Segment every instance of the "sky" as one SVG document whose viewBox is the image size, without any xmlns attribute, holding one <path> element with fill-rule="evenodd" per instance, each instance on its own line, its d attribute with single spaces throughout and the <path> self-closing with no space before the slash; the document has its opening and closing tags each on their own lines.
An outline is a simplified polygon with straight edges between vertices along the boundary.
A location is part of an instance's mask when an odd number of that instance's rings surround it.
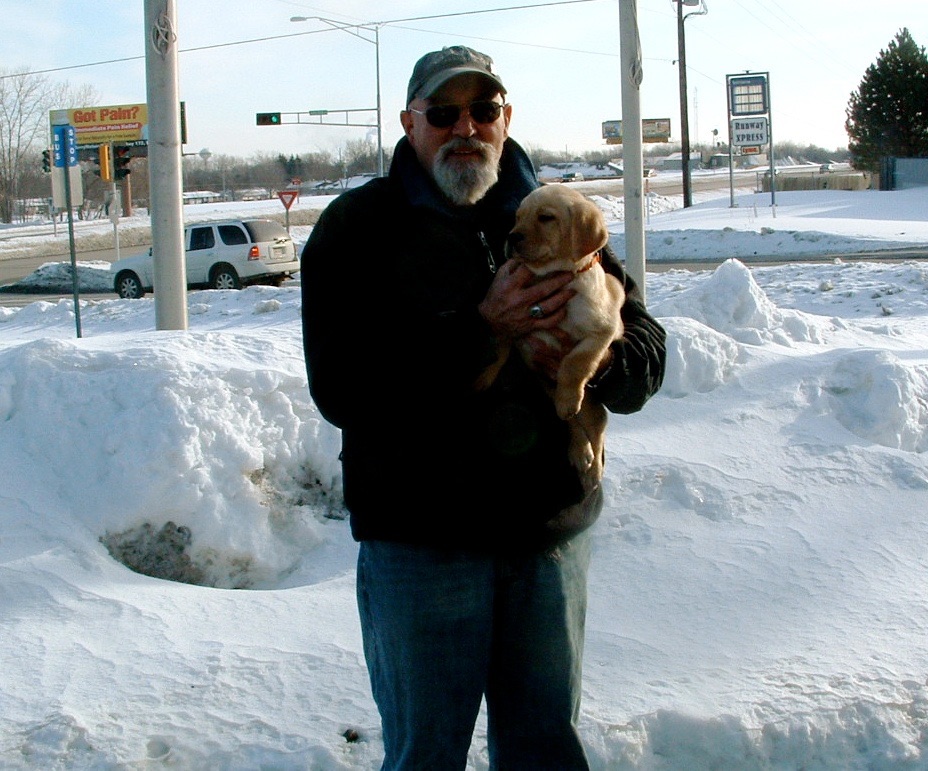
<svg viewBox="0 0 928 771">
<path fill-rule="evenodd" d="M 684 211 L 678 199 L 655 199 L 647 230 L 654 260 L 674 243 L 707 262 L 704 270 L 647 273 L 648 304 L 668 331 L 668 366 L 663 388 L 638 414 L 609 417 L 604 512 L 594 529 L 580 731 L 594 771 L 924 769 L 928 760 L 928 558 L 928 404 L 928 269 L 923 262 L 822 260 L 775 266 L 750 265 L 759 238 L 802 242 L 807 253 L 928 243 L 928 188 L 900 191 L 782 193 L 774 210 L 759 196 L 704 199 Z M 379 723 L 367 681 L 354 598 L 356 552 L 342 507 L 338 432 L 321 418 L 308 394 L 301 347 L 299 278 L 283 286 L 189 293 L 189 330 L 154 332 L 154 300 L 82 299 L 83 338 L 76 338 L 71 299 L 0 309 L 0 762 L 4 769 L 376 770 L 382 753 Z M 280 212 L 274 202 L 187 209 L 192 218 Z M 486 720 L 480 716 L 468 769 L 487 771 Z M 598 197 L 615 239 L 623 233 L 616 200 Z M 411 478 L 382 492 L 395 507 L 417 491 Z M 81 275 L 106 274 L 106 264 L 86 264 Z M 330 199 L 304 198 L 297 205 L 317 209 Z M 21 231 L 34 240 L 43 226 L 35 222 Z M 85 224 L 80 239 L 110 223 Z M 124 226 L 146 226 L 139 211 Z"/>
<path fill-rule="evenodd" d="M 622 118 L 619 64 L 620 33 L 618 0 L 588 0 L 556 3 L 413 0 L 374 3 L 355 0 L 198 0 L 177 3 L 180 95 L 187 108 L 188 142 L 185 151 L 249 157 L 258 152 L 298 156 L 319 150 L 336 153 L 350 140 L 376 142 L 376 128 L 307 125 L 309 110 L 332 110 L 326 121 L 376 124 L 376 55 L 379 50 L 383 145 L 390 149 L 401 136 L 398 119 L 412 66 L 424 52 L 463 43 L 492 55 L 515 108 L 511 134 L 527 146 L 576 154 L 605 148 L 601 123 Z M 712 144 L 714 130 L 726 137 L 726 75 L 768 72 L 771 104 L 770 127 L 773 139 L 833 149 L 846 146 L 845 111 L 851 92 L 901 28 L 908 27 L 918 45 L 928 45 L 928 18 L 912 0 L 813 2 L 805 0 L 707 0 L 708 12 L 684 21 L 691 144 Z M 102 106 L 145 103 L 143 4 L 111 0 L 82 3 L 79 10 L 61 0 L 6 0 L 0 38 L 4 69 L 52 70 L 49 77 L 96 88 Z M 671 140 L 681 139 L 676 4 L 670 0 L 637 0 L 643 63 L 640 103 L 642 119 L 671 119 Z M 379 47 L 365 31 L 366 40 L 320 21 L 290 23 L 291 16 L 322 17 L 339 24 L 379 24 Z M 304 113 L 302 125 L 255 126 L 256 112 Z M 111 61 L 91 68 L 76 65 Z"/>
</svg>

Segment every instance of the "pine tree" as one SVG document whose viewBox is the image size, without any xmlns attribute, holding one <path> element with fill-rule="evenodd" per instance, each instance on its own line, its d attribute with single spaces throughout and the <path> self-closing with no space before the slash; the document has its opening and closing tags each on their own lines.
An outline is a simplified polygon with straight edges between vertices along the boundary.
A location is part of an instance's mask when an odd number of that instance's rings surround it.
<svg viewBox="0 0 928 771">
<path fill-rule="evenodd" d="M 868 67 L 858 89 L 851 94 L 847 110 L 846 130 L 849 136 L 849 148 L 855 168 L 879 172 L 881 158 L 889 156 L 902 157 L 928 157 L 928 57 L 924 47 L 918 48 L 907 28 L 903 28 L 880 54 L 876 62 Z"/>
</svg>

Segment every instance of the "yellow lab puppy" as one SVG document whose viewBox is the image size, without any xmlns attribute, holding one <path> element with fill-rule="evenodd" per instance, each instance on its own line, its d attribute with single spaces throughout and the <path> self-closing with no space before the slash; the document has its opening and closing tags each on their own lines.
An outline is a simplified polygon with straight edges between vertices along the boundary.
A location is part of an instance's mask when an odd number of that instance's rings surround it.
<svg viewBox="0 0 928 771">
<path fill-rule="evenodd" d="M 522 202 L 516 214 L 515 225 L 508 238 L 507 249 L 510 258 L 520 261 L 539 277 L 555 271 L 570 271 L 576 275 L 569 285 L 577 293 L 568 301 L 566 317 L 559 327 L 578 343 L 563 357 L 552 397 L 559 417 L 570 424 L 569 459 L 579 473 L 585 489 L 593 489 L 602 480 L 607 412 L 601 404 L 585 399 L 585 386 L 595 373 L 610 344 L 622 336 L 624 330 L 619 311 L 625 299 L 624 289 L 615 277 L 605 272 L 600 263 L 600 251 L 609 238 L 602 212 L 594 203 L 572 188 L 561 185 L 546 185 L 533 191 Z M 527 349 L 520 348 L 519 341 L 497 340 L 497 360 L 485 370 L 477 381 L 477 388 L 483 390 L 491 385 L 507 360 L 513 345 L 525 356 L 529 355 Z M 553 345 L 559 345 L 554 335 L 539 331 Z"/>
</svg>

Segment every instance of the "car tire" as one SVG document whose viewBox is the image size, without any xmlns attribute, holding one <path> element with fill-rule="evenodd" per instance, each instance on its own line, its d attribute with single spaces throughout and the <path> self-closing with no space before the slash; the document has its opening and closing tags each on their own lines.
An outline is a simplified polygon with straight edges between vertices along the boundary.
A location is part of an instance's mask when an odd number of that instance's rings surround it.
<svg viewBox="0 0 928 771">
<path fill-rule="evenodd" d="M 122 271 L 116 277 L 114 284 L 114 291 L 121 299 L 137 299 L 144 296 L 145 291 L 138 276 L 134 273 L 130 271 Z"/>
<path fill-rule="evenodd" d="M 230 265 L 226 264 L 220 264 L 213 267 L 210 274 L 210 287 L 213 289 L 241 289 L 242 285 L 236 270 Z"/>
</svg>

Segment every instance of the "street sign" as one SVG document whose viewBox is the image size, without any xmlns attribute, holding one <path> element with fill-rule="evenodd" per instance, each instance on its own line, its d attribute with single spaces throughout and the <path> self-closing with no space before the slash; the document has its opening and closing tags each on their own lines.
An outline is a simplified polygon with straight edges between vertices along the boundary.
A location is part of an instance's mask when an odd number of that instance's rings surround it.
<svg viewBox="0 0 928 771">
<path fill-rule="evenodd" d="M 83 201 L 82 182 L 78 157 L 75 127 L 59 119 L 49 119 L 53 143 L 52 184 L 53 201 L 56 208 L 67 210 L 73 294 L 76 334 L 79 339 L 82 335 L 79 298 L 79 288 L 73 218 L 73 206 L 79 206 Z"/>
<path fill-rule="evenodd" d="M 737 147 L 764 145 L 769 144 L 769 129 L 768 118 L 763 117 L 732 119 L 732 144 Z"/>
<path fill-rule="evenodd" d="M 83 189 L 77 152 L 76 133 L 73 125 L 52 125 L 53 142 L 52 155 L 52 191 L 54 205 L 58 208 L 64 210 L 72 206 L 80 206 L 83 202 Z"/>
<path fill-rule="evenodd" d="M 768 148 L 771 202 L 771 207 L 775 207 L 776 181 L 775 156 L 772 135 L 772 120 L 768 73 L 746 73 L 738 75 L 726 75 L 726 83 L 729 126 L 729 173 L 731 206 L 735 207 L 734 194 L 734 170 L 733 157 L 736 150 L 738 155 L 760 155 L 764 146 Z"/>
<path fill-rule="evenodd" d="M 295 199 L 299 197 L 299 190 L 283 190 L 278 192 L 278 196 L 287 210 L 290 209 Z"/>
<path fill-rule="evenodd" d="M 58 168 L 71 167 L 77 165 L 76 133 L 73 126 L 67 125 L 54 126 L 54 145 L 53 143 L 54 154 L 53 167 Z"/>
</svg>

